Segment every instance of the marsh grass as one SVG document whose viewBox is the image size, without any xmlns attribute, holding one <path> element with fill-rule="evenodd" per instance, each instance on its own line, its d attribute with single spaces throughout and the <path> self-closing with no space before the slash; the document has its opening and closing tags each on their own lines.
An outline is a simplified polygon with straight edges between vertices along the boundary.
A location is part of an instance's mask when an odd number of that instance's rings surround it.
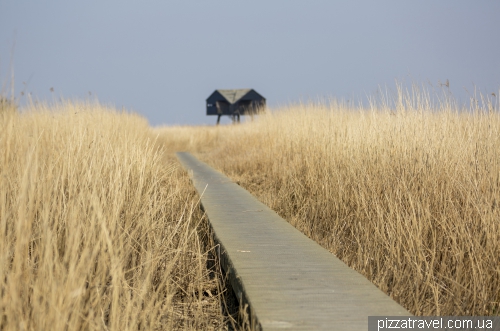
<svg viewBox="0 0 500 331">
<path fill-rule="evenodd" d="M 198 199 L 186 174 L 166 157 L 171 151 L 167 145 L 159 148 L 146 120 L 136 115 L 120 112 L 95 103 L 64 102 L 53 105 L 33 104 L 22 112 L 5 111 L 0 116 L 0 330 L 171 330 L 175 329 L 200 330 L 225 329 L 227 320 L 220 309 L 225 289 L 207 266 L 209 255 L 206 220 L 198 206 Z"/>
<path fill-rule="evenodd" d="M 473 99 L 469 108 L 462 108 L 447 94 L 433 101 L 430 95 L 419 90 L 399 88 L 394 98 L 385 97 L 371 102 L 371 107 L 363 108 L 340 102 L 300 104 L 276 110 L 251 123 L 215 128 L 159 128 L 160 139 L 178 139 L 177 145 L 193 152 L 243 186 L 300 230 L 362 274 L 412 313 L 418 315 L 499 315 L 500 310 L 500 115 L 497 102 L 487 96 Z"/>
<path fill-rule="evenodd" d="M 0 93 L 0 116 L 4 116 L 4 114 L 7 114 L 12 113 L 17 111 L 17 107 L 14 102 L 10 99 L 4 96 Z"/>
</svg>

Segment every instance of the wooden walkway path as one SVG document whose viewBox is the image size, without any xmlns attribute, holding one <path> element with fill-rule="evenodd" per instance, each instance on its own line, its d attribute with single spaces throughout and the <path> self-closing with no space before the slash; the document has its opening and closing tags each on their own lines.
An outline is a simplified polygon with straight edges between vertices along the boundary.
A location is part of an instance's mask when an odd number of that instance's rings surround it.
<svg viewBox="0 0 500 331">
<path fill-rule="evenodd" d="M 188 153 L 177 153 L 177 157 L 188 172 L 197 191 L 202 196 L 201 202 L 213 229 L 216 241 L 220 246 L 221 263 L 226 272 L 230 273 L 231 284 L 238 298 L 249 304 L 252 316 L 257 321 L 257 329 L 266 330 L 319 330 L 364 331 L 368 330 L 368 316 L 408 316 L 412 315 L 376 287 L 363 276 L 347 266 L 336 257 L 300 232 L 274 212 L 224 175 L 198 160 Z"/>
</svg>

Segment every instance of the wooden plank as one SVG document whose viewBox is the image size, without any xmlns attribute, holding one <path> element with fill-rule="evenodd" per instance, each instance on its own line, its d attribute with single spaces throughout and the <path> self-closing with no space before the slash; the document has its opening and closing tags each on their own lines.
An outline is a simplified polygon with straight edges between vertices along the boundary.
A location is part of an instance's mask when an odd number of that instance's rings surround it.
<svg viewBox="0 0 500 331">
<path fill-rule="evenodd" d="M 221 262 L 226 271 L 230 271 L 231 283 L 240 300 L 245 300 L 250 306 L 252 317 L 256 319 L 258 330 L 319 330 L 366 331 L 368 327 L 368 316 L 410 316 L 411 314 L 386 295 L 364 277 L 346 265 L 336 257 L 300 232 L 245 190 L 225 176 L 197 159 L 189 153 L 177 153 L 177 157 L 188 172 L 196 189 L 201 196 L 201 203 L 208 217 L 217 242 L 221 245 Z"/>
</svg>

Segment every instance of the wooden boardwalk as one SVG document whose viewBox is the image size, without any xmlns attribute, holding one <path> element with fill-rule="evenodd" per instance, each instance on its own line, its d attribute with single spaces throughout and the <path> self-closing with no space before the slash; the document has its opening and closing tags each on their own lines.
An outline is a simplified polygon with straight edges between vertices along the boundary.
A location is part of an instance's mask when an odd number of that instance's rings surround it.
<svg viewBox="0 0 500 331">
<path fill-rule="evenodd" d="M 197 191 L 202 196 L 201 202 L 210 222 L 217 243 L 221 245 L 221 263 L 226 272 L 229 272 L 232 286 L 239 299 L 249 304 L 252 316 L 257 321 L 257 329 L 266 330 L 319 330 L 364 331 L 368 330 L 368 316 L 408 316 L 412 315 L 376 287 L 363 276 L 347 266 L 332 254 L 304 235 L 242 188 L 225 176 L 188 153 L 177 153 L 177 157 L 188 172 Z"/>
</svg>

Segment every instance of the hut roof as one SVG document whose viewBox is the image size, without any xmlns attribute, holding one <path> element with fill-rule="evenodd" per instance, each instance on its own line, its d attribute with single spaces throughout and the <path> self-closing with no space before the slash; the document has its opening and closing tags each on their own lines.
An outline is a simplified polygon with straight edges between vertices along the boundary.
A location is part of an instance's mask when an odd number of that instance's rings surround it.
<svg viewBox="0 0 500 331">
<path fill-rule="evenodd" d="M 220 90 L 215 90 L 218 92 L 231 104 L 235 103 L 249 92 L 252 90 L 250 89 L 236 89 L 224 90 L 218 89 Z"/>
</svg>

